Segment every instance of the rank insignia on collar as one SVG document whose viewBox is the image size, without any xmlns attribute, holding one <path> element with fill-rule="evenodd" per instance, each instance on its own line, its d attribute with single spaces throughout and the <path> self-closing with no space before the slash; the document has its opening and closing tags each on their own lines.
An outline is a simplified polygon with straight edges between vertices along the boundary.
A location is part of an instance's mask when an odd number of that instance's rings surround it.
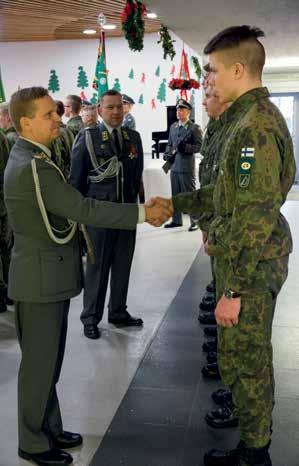
<svg viewBox="0 0 299 466">
<path fill-rule="evenodd" d="M 102 132 L 102 138 L 103 142 L 108 141 L 109 139 L 109 135 L 108 130 L 107 132 L 106 130 Z"/>
</svg>

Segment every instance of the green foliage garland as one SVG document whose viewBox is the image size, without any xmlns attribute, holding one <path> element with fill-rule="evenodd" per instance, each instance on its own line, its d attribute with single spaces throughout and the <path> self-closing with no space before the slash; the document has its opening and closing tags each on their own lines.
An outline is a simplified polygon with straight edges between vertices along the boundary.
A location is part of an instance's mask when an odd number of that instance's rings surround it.
<svg viewBox="0 0 299 466">
<path fill-rule="evenodd" d="M 173 59 L 176 54 L 173 44 L 176 40 L 171 39 L 168 29 L 165 25 L 161 24 L 160 30 L 159 32 L 160 36 L 160 40 L 156 43 L 162 43 L 162 47 L 164 52 L 163 57 L 165 60 L 169 54 L 170 57 L 172 61 Z"/>
<path fill-rule="evenodd" d="M 127 0 L 126 5 L 121 14 L 122 28 L 129 45 L 129 48 L 134 51 L 140 51 L 143 49 L 144 27 L 144 17 L 146 10 L 145 6 L 143 5 L 141 1 Z"/>
<path fill-rule="evenodd" d="M 197 76 L 198 80 L 200 80 L 202 73 L 201 67 L 197 58 L 198 57 L 192 56 L 191 58 L 192 64 L 195 70 L 195 72 Z"/>
</svg>

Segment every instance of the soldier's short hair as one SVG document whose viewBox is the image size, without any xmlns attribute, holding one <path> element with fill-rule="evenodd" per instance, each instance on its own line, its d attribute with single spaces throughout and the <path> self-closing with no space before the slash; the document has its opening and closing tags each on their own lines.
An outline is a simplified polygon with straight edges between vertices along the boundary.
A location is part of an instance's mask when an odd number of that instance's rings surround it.
<svg viewBox="0 0 299 466">
<path fill-rule="evenodd" d="M 78 114 L 79 114 L 80 110 L 81 110 L 82 102 L 80 96 L 76 95 L 68 95 L 66 98 L 70 101 L 71 109 L 72 112 Z"/>
<path fill-rule="evenodd" d="M 22 117 L 34 118 L 36 110 L 36 106 L 35 101 L 49 95 L 48 90 L 42 87 L 31 87 L 27 88 L 21 89 L 15 92 L 11 97 L 9 105 L 9 113 L 17 132 L 21 132 L 22 129 L 20 123 Z"/>
<path fill-rule="evenodd" d="M 63 102 L 59 100 L 55 100 L 56 107 L 56 111 L 59 116 L 61 117 L 63 116 L 65 111 Z"/>
<path fill-rule="evenodd" d="M 122 100 L 122 94 L 116 90 L 114 89 L 109 89 L 108 91 L 104 92 L 101 96 L 99 100 L 99 104 L 101 105 L 103 101 L 105 96 L 119 96 Z"/>
<path fill-rule="evenodd" d="M 10 114 L 9 113 L 9 104 L 5 102 L 4 102 L 0 104 L 0 113 L 4 115 Z"/>
<path fill-rule="evenodd" d="M 265 62 L 265 51 L 264 47 L 258 39 L 265 36 L 264 32 L 260 28 L 245 25 L 241 26 L 234 26 L 225 29 L 213 37 L 204 48 L 204 54 L 226 51 L 226 64 L 230 65 L 234 63 L 239 62 L 245 65 L 252 76 L 257 77 L 261 77 L 262 72 Z"/>
</svg>

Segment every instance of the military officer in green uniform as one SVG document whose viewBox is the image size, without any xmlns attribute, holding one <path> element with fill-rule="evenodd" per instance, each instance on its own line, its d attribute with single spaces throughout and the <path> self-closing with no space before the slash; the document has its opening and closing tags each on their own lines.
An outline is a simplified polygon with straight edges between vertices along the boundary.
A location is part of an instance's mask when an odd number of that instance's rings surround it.
<svg viewBox="0 0 299 466">
<path fill-rule="evenodd" d="M 8 104 L 7 103 L 4 103 L 0 104 L 0 127 L 4 132 L 8 141 L 9 149 L 10 150 L 16 141 L 18 137 L 18 135 L 14 127 L 9 114 Z"/>
<path fill-rule="evenodd" d="M 62 450 L 82 444 L 82 435 L 64 431 L 56 389 L 61 369 L 65 346 L 70 298 L 79 294 L 82 288 L 83 273 L 76 221 L 100 227 L 134 230 L 138 221 L 146 220 L 157 226 L 170 217 L 172 211 L 155 207 L 117 204 L 85 198 L 65 181 L 62 173 L 52 161 L 49 146 L 54 139 L 59 136 L 60 121 L 54 102 L 45 89 L 39 87 L 22 89 L 13 94 L 10 103 L 10 114 L 20 136 L 11 151 L 4 178 L 4 192 L 9 218 L 15 237 L 10 270 L 9 294 L 15 301 L 16 328 L 22 353 L 18 384 L 19 450 L 19 456 L 40 465 L 66 465 L 72 463 L 72 456 Z"/>
<path fill-rule="evenodd" d="M 218 302 L 215 313 L 218 326 L 218 360 L 222 379 L 231 390 L 238 410 L 241 436 L 238 447 L 230 451 L 212 450 L 204 456 L 205 466 L 272 466 L 269 450 L 272 427 L 272 411 L 274 403 L 274 384 L 271 336 L 273 318 L 277 296 L 287 276 L 289 255 L 292 250 L 292 240 L 288 222 L 281 213 L 281 208 L 293 183 L 295 175 L 295 165 L 292 140 L 285 121 L 278 109 L 270 102 L 268 90 L 262 86 L 261 77 L 265 59 L 265 49 L 258 39 L 265 34 L 259 29 L 246 26 L 228 28 L 214 37 L 203 50 L 209 56 L 211 78 L 220 102 L 234 101 L 228 112 L 231 118 L 227 131 L 227 138 L 222 150 L 218 177 L 215 187 L 206 186 L 193 195 L 181 194 L 172 200 L 176 210 L 188 212 L 214 211 L 214 219 L 210 227 L 208 240 L 210 252 L 215 258 Z"/>
<path fill-rule="evenodd" d="M 70 118 L 67 122 L 67 126 L 72 132 L 75 137 L 83 127 L 83 122 L 80 113 L 82 106 L 81 98 L 76 95 L 68 95 L 65 102 L 64 107 L 65 111 L 64 113 L 65 117 Z"/>
</svg>

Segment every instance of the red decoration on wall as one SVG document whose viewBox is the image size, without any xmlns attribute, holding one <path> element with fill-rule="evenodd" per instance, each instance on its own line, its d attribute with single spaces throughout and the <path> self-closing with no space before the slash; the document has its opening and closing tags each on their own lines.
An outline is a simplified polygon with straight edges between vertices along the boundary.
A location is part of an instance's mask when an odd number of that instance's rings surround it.
<svg viewBox="0 0 299 466">
<path fill-rule="evenodd" d="M 140 82 L 143 83 L 145 83 L 145 77 L 146 79 L 145 73 L 142 73 L 141 80 Z"/>
<path fill-rule="evenodd" d="M 88 101 L 88 100 L 84 92 L 85 91 L 81 91 L 80 93 L 80 97 L 82 101 Z"/>
<path fill-rule="evenodd" d="M 179 89 L 181 98 L 183 98 L 188 101 L 187 90 L 194 89 L 198 89 L 200 86 L 199 82 L 195 80 L 190 78 L 190 72 L 189 68 L 187 55 L 183 47 L 181 59 L 181 62 L 179 75 L 178 79 L 174 78 L 169 82 L 168 86 L 173 90 Z"/>
<path fill-rule="evenodd" d="M 174 74 L 175 72 L 175 65 L 172 65 L 172 67 L 170 73 L 173 77 Z"/>
<path fill-rule="evenodd" d="M 156 105 L 155 98 L 151 99 L 151 106 L 152 110 L 155 110 L 156 109 Z"/>
</svg>

